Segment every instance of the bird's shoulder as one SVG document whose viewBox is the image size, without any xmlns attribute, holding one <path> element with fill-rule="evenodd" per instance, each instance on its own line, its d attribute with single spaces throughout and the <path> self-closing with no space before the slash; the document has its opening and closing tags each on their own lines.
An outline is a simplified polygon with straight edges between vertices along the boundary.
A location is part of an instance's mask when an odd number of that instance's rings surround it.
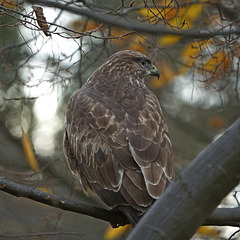
<svg viewBox="0 0 240 240">
<path fill-rule="evenodd" d="M 104 91 L 98 88 L 98 86 L 92 86 L 86 83 L 83 87 L 75 91 L 70 99 L 67 111 L 67 115 L 71 121 L 71 116 L 78 115 L 78 118 L 85 118 L 94 120 L 98 120 L 100 118 L 105 118 L 105 122 L 109 118 L 110 114 L 115 122 L 122 121 L 127 117 L 133 118 L 140 121 L 146 121 L 146 119 L 155 119 L 159 124 L 161 121 L 161 113 L 162 111 L 158 100 L 156 96 L 146 87 L 139 88 L 130 84 L 124 84 L 111 90 L 110 86 L 104 88 L 109 89 Z"/>
</svg>

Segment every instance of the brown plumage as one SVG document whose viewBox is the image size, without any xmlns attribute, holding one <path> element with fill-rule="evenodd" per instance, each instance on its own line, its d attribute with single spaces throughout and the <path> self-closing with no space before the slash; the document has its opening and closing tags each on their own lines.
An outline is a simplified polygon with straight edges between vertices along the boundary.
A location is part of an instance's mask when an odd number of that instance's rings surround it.
<svg viewBox="0 0 240 240">
<path fill-rule="evenodd" d="M 172 148 L 163 114 L 158 99 L 145 85 L 144 81 L 151 74 L 159 77 L 159 73 L 146 55 L 133 51 L 126 50 L 115 53 L 99 68 L 92 74 L 83 87 L 74 92 L 69 102 L 66 117 L 64 140 L 64 150 L 69 167 L 76 178 L 80 180 L 84 191 L 88 194 L 95 193 L 109 206 L 124 212 L 134 226 L 140 218 L 148 209 L 155 199 L 159 197 L 173 179 L 174 175 L 172 156 Z"/>
</svg>

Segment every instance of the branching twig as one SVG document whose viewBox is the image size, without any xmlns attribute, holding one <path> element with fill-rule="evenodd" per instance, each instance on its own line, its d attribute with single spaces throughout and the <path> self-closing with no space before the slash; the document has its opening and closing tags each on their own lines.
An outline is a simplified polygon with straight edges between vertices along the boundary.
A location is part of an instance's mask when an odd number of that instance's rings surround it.
<svg viewBox="0 0 240 240">
<path fill-rule="evenodd" d="M 86 16 L 98 22 L 107 24 L 113 26 L 144 33 L 156 34 L 167 35 L 169 34 L 182 36 L 186 38 L 196 38 L 200 39 L 211 38 L 219 35 L 223 36 L 233 34 L 240 34 L 240 29 L 226 30 L 220 29 L 212 31 L 213 30 L 205 30 L 204 32 L 200 32 L 195 30 L 186 30 L 188 31 L 180 30 L 172 30 L 167 28 L 163 26 L 153 25 L 149 26 L 149 24 L 145 23 L 141 23 L 137 21 L 124 18 L 119 15 L 102 14 L 98 12 L 91 9 L 75 7 L 60 3 L 60 2 L 49 0 L 28 0 L 29 3 L 43 5 L 50 7 L 54 7 L 59 9 L 68 11 L 75 14 L 82 15 Z"/>
<path fill-rule="evenodd" d="M 83 37 L 90 37 L 98 39 L 104 39 L 102 40 L 109 39 L 121 39 L 130 35 L 132 35 L 136 33 L 135 31 L 130 31 L 132 32 L 125 33 L 119 36 L 100 36 L 97 34 L 92 34 L 94 33 L 100 29 L 102 25 L 100 23 L 97 28 L 84 32 L 76 31 L 70 28 L 57 24 L 57 23 L 45 21 L 32 16 L 28 14 L 25 14 L 16 10 L 5 7 L 0 5 L 0 10 L 4 11 L 4 15 L 5 14 L 14 19 L 19 23 L 23 24 L 27 29 L 38 31 L 42 31 L 42 29 L 37 25 L 33 22 L 30 20 L 37 21 L 42 24 L 46 24 L 50 26 L 54 26 L 56 27 L 54 31 L 48 31 L 49 33 L 61 36 L 62 37 L 68 39 L 77 39 Z M 57 28 L 62 29 L 66 32 L 61 32 L 57 31 Z M 22 19 L 16 16 L 18 15 L 25 19 Z M 15 23 L 12 27 L 16 27 Z"/>
</svg>

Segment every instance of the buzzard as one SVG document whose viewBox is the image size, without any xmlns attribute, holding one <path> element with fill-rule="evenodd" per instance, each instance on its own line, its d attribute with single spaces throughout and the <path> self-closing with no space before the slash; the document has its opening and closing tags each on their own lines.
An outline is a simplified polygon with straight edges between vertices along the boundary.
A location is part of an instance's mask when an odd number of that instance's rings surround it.
<svg viewBox="0 0 240 240">
<path fill-rule="evenodd" d="M 174 175 L 172 156 L 172 148 L 168 133 L 168 129 L 157 97 L 146 87 L 144 81 L 150 75 L 159 77 L 159 72 L 148 57 L 138 52 L 125 50 L 114 54 L 94 72 L 83 86 L 73 93 L 69 101 L 66 116 L 64 139 L 64 151 L 68 165 L 73 174 L 80 182 L 85 193 L 90 194 L 97 194 L 108 206 L 124 213 L 132 224 L 134 226 L 151 205 L 163 192 L 173 179 Z"/>
</svg>

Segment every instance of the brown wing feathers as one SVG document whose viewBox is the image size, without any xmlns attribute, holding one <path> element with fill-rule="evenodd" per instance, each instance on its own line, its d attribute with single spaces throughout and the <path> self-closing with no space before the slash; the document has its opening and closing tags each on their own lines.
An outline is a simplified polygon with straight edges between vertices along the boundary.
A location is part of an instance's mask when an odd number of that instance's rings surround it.
<svg viewBox="0 0 240 240">
<path fill-rule="evenodd" d="M 136 75 L 136 71 L 140 72 L 139 65 L 134 64 L 137 58 L 144 56 L 136 52 L 128 51 L 123 51 L 114 55 L 93 74 L 85 85 L 74 93 L 69 102 L 66 118 L 66 126 L 64 140 L 64 150 L 68 164 L 75 177 L 81 181 L 84 191 L 89 193 L 96 192 L 105 203 L 112 207 L 116 207 L 124 212 L 134 224 L 149 207 L 162 193 L 173 178 L 172 152 L 166 124 L 157 98 L 145 86 L 140 84 L 141 79 Z M 118 54 L 122 63 L 118 66 Z M 110 66 L 114 68 L 110 71 L 106 71 Z M 105 91 L 107 81 L 109 80 L 109 85 Z M 121 79 L 121 72 L 125 74 Z M 148 71 L 144 70 L 141 76 Z M 111 72 L 112 78 L 108 73 Z"/>
</svg>

